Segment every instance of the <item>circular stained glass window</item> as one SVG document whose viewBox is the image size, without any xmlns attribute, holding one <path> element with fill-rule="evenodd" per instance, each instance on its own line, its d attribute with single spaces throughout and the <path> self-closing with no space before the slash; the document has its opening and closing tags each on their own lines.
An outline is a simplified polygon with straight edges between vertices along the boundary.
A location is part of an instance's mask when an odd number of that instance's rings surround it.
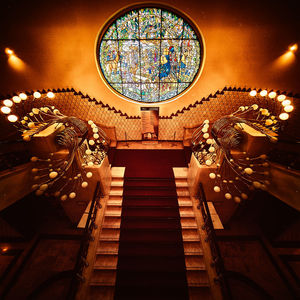
<svg viewBox="0 0 300 300">
<path fill-rule="evenodd" d="M 180 94 L 189 87 L 199 73 L 203 60 L 203 43 L 201 37 L 187 20 L 176 13 L 160 8 L 149 8 L 135 9 L 117 17 L 113 22 L 109 22 L 98 38 L 97 47 L 97 60 L 101 71 L 106 81 L 114 90 L 130 99 L 141 102 L 152 103 L 168 100 Z"/>
</svg>

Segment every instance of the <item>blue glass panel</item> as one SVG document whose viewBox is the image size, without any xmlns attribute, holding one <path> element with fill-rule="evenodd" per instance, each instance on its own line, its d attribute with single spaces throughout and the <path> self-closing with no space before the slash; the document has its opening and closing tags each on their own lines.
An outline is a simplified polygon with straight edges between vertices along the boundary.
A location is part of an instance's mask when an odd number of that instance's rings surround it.
<svg viewBox="0 0 300 300">
<path fill-rule="evenodd" d="M 177 95 L 177 88 L 178 84 L 176 83 L 160 83 L 160 99 L 161 101 L 169 99 Z"/>
<path fill-rule="evenodd" d="M 167 11 L 163 11 L 162 14 L 162 39 L 181 39 L 183 30 L 183 19 L 172 13 Z"/>
<path fill-rule="evenodd" d="M 179 78 L 180 80 L 179 82 L 192 82 L 199 68 L 200 62 L 200 45 L 198 41 L 192 40 L 185 40 L 183 41 L 182 42 L 182 50 L 180 64 L 180 74 Z"/>
<path fill-rule="evenodd" d="M 143 40 L 140 41 L 141 53 L 141 82 L 144 83 L 149 82 L 158 82 L 159 80 L 159 74 L 160 52 L 160 41 L 154 40 L 149 41 Z"/>
<path fill-rule="evenodd" d="M 137 39 L 139 38 L 138 21 L 138 14 L 136 11 L 132 11 L 117 19 L 116 23 L 118 34 L 118 38 L 121 39 Z"/>
<path fill-rule="evenodd" d="M 121 62 L 122 82 L 125 83 L 139 83 L 141 78 L 140 73 L 140 60 L 139 41 L 129 41 L 123 40 L 125 41 L 119 41 L 119 48 L 121 55 Z"/>
<path fill-rule="evenodd" d="M 118 42 L 109 40 L 110 41 L 102 41 L 100 48 L 100 63 L 102 71 L 105 77 L 109 83 L 113 83 L 115 82 L 120 83 L 122 82 L 121 78 L 120 63 L 120 58 L 118 50 Z"/>
<path fill-rule="evenodd" d="M 178 80 L 179 67 L 178 62 L 180 58 L 181 48 L 181 42 L 183 41 L 173 40 L 162 40 L 161 43 L 161 53 L 160 64 L 161 62 L 160 71 L 160 80 L 163 82 L 177 82 Z"/>
<path fill-rule="evenodd" d="M 142 100 L 145 102 L 153 102 L 158 101 L 159 97 L 159 83 L 151 83 L 149 84 L 142 84 L 141 87 L 142 91 L 141 89 Z"/>
<path fill-rule="evenodd" d="M 140 38 L 143 39 L 155 39 L 160 38 L 161 26 L 161 9 L 153 8 L 146 8 L 144 9 L 140 9 L 139 12 L 139 20 Z"/>
</svg>

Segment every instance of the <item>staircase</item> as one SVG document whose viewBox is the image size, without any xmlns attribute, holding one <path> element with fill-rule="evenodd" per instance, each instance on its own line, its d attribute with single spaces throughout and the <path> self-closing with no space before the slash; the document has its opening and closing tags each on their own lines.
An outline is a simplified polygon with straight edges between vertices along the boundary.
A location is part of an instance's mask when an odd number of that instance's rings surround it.
<svg viewBox="0 0 300 300">
<path fill-rule="evenodd" d="M 186 274 L 190 300 L 206 299 L 213 299 L 211 293 L 209 280 L 204 257 L 204 253 L 195 215 L 192 201 L 189 194 L 187 179 L 187 168 L 173 168 L 174 174 L 180 214 L 180 219 L 182 230 L 182 235 L 184 250 L 186 270 Z"/>
<path fill-rule="evenodd" d="M 99 299 L 103 300 L 108 299 L 113 299 L 115 287 L 118 256 L 120 231 L 122 204 L 124 175 L 125 169 L 124 167 L 112 167 L 111 170 L 112 175 L 111 190 L 107 201 L 101 230 L 98 242 L 92 274 L 89 284 L 89 295 L 88 299 Z"/>
</svg>

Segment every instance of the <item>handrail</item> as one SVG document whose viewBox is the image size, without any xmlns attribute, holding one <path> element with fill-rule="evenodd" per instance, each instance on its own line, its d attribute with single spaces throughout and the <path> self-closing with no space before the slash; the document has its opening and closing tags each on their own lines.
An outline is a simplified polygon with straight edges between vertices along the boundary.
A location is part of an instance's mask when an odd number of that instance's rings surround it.
<svg viewBox="0 0 300 300">
<path fill-rule="evenodd" d="M 101 208 L 100 199 L 102 194 L 100 186 L 99 180 L 96 185 L 88 216 L 87 220 L 82 237 L 80 246 L 77 257 L 75 266 L 73 270 L 73 276 L 68 293 L 67 298 L 69 300 L 74 300 L 80 283 L 86 281 L 82 274 L 85 267 L 88 267 L 88 262 L 86 261 L 89 245 L 90 240 L 94 240 L 94 237 L 92 235 L 93 229 L 97 228 L 95 221 L 98 209 Z"/>
<path fill-rule="evenodd" d="M 213 261 L 211 265 L 214 266 L 218 277 L 214 280 L 219 283 L 221 287 L 222 292 L 224 299 L 232 299 L 230 290 L 228 282 L 226 277 L 226 273 L 223 261 L 217 241 L 215 232 L 211 216 L 207 202 L 205 194 L 202 183 L 199 183 L 199 204 L 198 209 L 201 209 L 202 215 L 204 220 L 204 224 L 202 228 L 206 230 L 207 236 L 206 242 L 209 242 L 210 247 Z"/>
</svg>

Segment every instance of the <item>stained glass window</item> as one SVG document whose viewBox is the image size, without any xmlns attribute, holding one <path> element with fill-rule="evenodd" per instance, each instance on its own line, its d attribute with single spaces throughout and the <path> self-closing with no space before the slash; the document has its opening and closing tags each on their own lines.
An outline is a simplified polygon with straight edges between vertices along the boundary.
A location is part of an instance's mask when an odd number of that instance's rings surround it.
<svg viewBox="0 0 300 300">
<path fill-rule="evenodd" d="M 158 102 L 170 99 L 182 93 L 194 80 L 198 72 L 202 62 L 203 45 L 200 35 L 197 35 L 191 25 L 179 15 L 161 8 L 140 8 L 128 12 L 116 19 L 113 23 L 109 25 L 105 32 L 99 36 L 97 50 L 97 59 L 101 70 L 106 80 L 115 91 L 131 99 L 142 102 Z"/>
</svg>

